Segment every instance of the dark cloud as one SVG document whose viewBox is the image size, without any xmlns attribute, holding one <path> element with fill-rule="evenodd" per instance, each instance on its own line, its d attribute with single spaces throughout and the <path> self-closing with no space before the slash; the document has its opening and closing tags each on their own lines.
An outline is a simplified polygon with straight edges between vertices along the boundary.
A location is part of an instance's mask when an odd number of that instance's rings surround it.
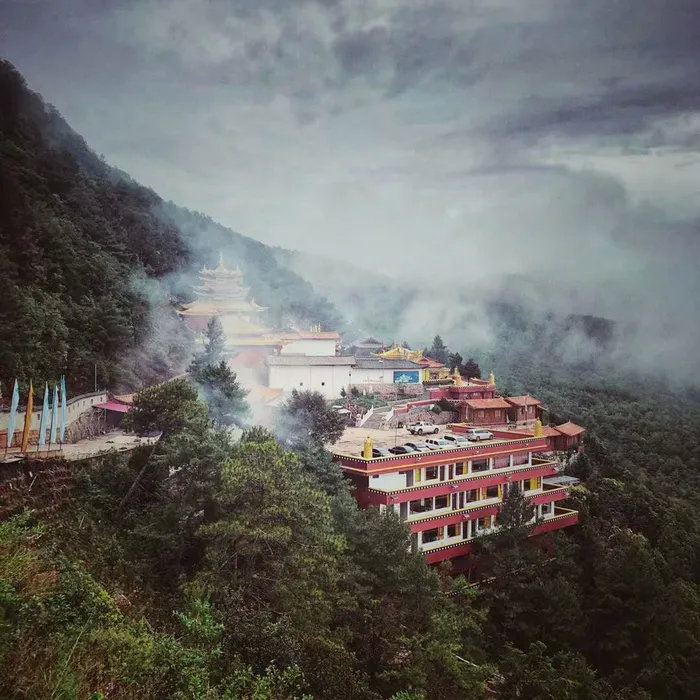
<svg viewBox="0 0 700 700">
<path fill-rule="evenodd" d="M 470 330 L 459 326 L 463 317 L 450 311 L 450 292 L 463 281 L 490 289 L 501 284 L 500 277 L 536 279 L 527 295 L 533 307 L 552 304 L 583 313 L 600 313 L 633 327 L 650 360 L 689 365 L 687 348 L 698 346 L 698 191 L 700 176 L 700 28 L 695 0 L 436 0 L 429 3 L 397 0 L 291 2 L 287 0 L 133 0 L 119 3 L 94 0 L 6 0 L 0 6 L 1 50 L 107 159 L 169 198 L 265 241 L 350 261 L 380 272 L 429 284 L 424 275 L 426 246 L 449 283 L 431 292 L 433 302 L 408 311 L 406 323 L 428 328 L 437 320 L 466 337 L 486 318 L 475 306 Z M 479 298 L 470 286 L 462 298 Z"/>
</svg>

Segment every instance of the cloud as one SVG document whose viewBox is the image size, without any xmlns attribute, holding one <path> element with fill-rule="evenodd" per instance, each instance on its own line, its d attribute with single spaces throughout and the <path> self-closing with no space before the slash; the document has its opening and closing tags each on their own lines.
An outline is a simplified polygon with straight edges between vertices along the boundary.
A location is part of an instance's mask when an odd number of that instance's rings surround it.
<svg viewBox="0 0 700 700">
<path fill-rule="evenodd" d="M 616 318 L 650 354 L 680 365 L 698 344 L 696 313 L 700 162 L 700 32 L 696 0 L 476 0 L 286 1 L 146 0 L 116 4 L 92 0 L 69 0 L 61 5 L 41 0 L 3 4 L 0 31 L 8 56 L 106 159 L 165 196 L 261 240 L 352 263 L 431 291 L 412 311 L 414 324 L 483 325 L 484 309 L 468 302 L 525 277 L 533 281 L 524 294 L 530 304 Z M 466 317 L 448 307 L 454 289 L 469 312 Z"/>
</svg>

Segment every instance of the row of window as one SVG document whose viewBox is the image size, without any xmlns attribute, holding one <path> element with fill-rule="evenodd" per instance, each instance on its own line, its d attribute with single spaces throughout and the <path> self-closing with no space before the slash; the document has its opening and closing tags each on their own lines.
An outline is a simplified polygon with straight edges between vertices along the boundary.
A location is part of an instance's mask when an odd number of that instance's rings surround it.
<svg viewBox="0 0 700 700">
<path fill-rule="evenodd" d="M 450 494 L 424 498 L 401 503 L 399 507 L 401 519 L 405 519 L 411 515 L 416 515 L 436 511 L 450 507 L 454 510 L 460 510 L 465 508 L 467 504 L 482 500 L 502 497 L 501 491 L 498 485 L 497 485 Z M 532 477 L 517 484 L 521 490 L 528 491 L 540 488 L 540 479 Z M 517 485 L 513 483 L 511 487 Z"/>
<path fill-rule="evenodd" d="M 495 516 L 484 516 L 473 521 L 472 529 L 470 533 L 469 521 L 465 521 L 458 523 L 423 531 L 421 534 L 421 540 L 422 544 L 427 544 L 438 541 L 443 539 L 461 536 L 463 539 L 467 539 L 471 536 L 471 532 L 477 532 L 494 526 L 496 520 Z"/>
<path fill-rule="evenodd" d="M 460 462 L 452 464 L 427 467 L 423 470 L 417 469 L 406 472 L 407 482 L 407 488 L 423 481 L 431 481 L 435 480 L 442 481 L 449 480 L 466 475 L 468 473 L 477 473 L 489 471 L 490 467 L 488 458 L 471 461 L 471 472 L 468 472 L 468 462 Z M 506 468 L 511 466 L 511 460 L 510 456 L 494 458 L 493 469 Z M 527 454 L 513 455 L 512 466 L 520 466 L 529 463 L 529 458 Z"/>
<path fill-rule="evenodd" d="M 485 529 L 488 529 L 496 525 L 496 516 L 485 516 L 471 521 L 466 521 L 426 530 L 421 533 L 421 544 L 428 544 L 441 540 L 460 536 L 464 539 L 468 539 L 475 534 Z M 544 518 L 553 515 L 555 507 L 553 503 L 541 505 L 541 513 Z"/>
</svg>

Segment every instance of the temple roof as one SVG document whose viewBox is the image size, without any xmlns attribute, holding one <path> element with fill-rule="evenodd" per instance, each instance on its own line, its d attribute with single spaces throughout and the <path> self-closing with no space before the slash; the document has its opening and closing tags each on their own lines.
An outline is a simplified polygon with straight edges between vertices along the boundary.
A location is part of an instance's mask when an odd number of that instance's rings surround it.
<svg viewBox="0 0 700 700">
<path fill-rule="evenodd" d="M 381 353 L 375 353 L 376 356 L 383 359 L 403 359 L 415 362 L 420 361 L 423 357 L 422 351 L 412 351 L 405 347 L 395 346 L 390 349 Z"/>
<path fill-rule="evenodd" d="M 386 359 L 374 357 L 356 357 L 355 366 L 360 369 L 410 369 L 419 371 L 423 368 L 418 364 L 409 360 L 400 358 L 396 359 Z"/>
<path fill-rule="evenodd" d="M 522 396 L 505 397 L 505 400 L 509 403 L 514 406 L 532 406 L 541 405 L 542 402 L 534 397 L 527 395 Z"/>
<path fill-rule="evenodd" d="M 297 355 L 272 355 L 266 358 L 267 366 L 310 366 L 314 365 L 323 366 L 352 366 L 356 359 L 352 356 L 319 356 Z"/>
<path fill-rule="evenodd" d="M 585 432 L 585 428 L 582 427 L 568 420 L 566 423 L 556 426 L 556 430 L 562 434 L 568 437 L 575 437 Z"/>
<path fill-rule="evenodd" d="M 280 334 L 281 339 L 290 341 L 299 340 L 340 340 L 340 336 L 337 332 L 331 331 L 312 331 L 308 332 L 297 332 Z"/>
<path fill-rule="evenodd" d="M 213 300 L 197 299 L 192 302 L 185 304 L 183 309 L 177 312 L 181 315 L 186 316 L 208 316 L 228 314 L 258 312 L 266 310 L 266 307 L 260 306 L 253 301 L 248 301 L 241 299 L 219 300 Z"/>
<path fill-rule="evenodd" d="M 506 409 L 512 407 L 503 398 L 488 398 L 486 399 L 469 399 L 464 402 L 466 405 L 473 409 L 481 410 L 486 409 L 497 409 L 504 408 Z"/>
</svg>

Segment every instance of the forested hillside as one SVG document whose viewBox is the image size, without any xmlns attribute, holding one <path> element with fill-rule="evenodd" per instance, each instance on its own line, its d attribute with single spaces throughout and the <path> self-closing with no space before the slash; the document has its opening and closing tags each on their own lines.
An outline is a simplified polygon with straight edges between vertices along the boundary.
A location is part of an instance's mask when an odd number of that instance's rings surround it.
<svg viewBox="0 0 700 700">
<path fill-rule="evenodd" d="M 191 355 L 191 337 L 176 319 L 171 301 L 191 299 L 196 270 L 203 264 L 214 265 L 221 250 L 229 264 L 240 264 L 259 303 L 271 306 L 270 325 L 319 323 L 329 328 L 341 324 L 340 314 L 303 279 L 277 262 L 270 248 L 223 227 L 204 216 L 183 210 L 104 163 L 48 104 L 30 90 L 12 65 L 0 61 L 0 302 L 0 381 L 6 391 L 13 378 L 38 383 L 67 374 L 72 393 L 93 386 L 95 369 L 101 386 L 127 388 L 153 382 L 182 369 Z"/>
</svg>

